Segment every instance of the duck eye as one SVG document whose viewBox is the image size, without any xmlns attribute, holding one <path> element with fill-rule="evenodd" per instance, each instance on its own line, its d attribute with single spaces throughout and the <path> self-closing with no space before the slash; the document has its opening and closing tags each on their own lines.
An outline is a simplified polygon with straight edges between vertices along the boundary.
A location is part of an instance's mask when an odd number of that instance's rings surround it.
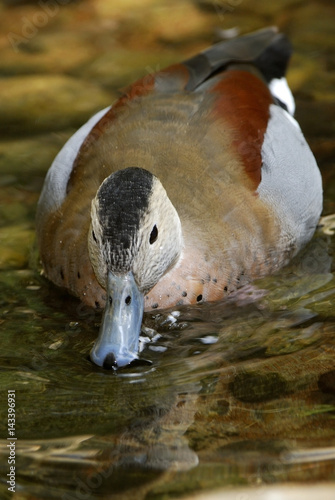
<svg viewBox="0 0 335 500">
<path fill-rule="evenodd" d="M 152 244 L 157 240 L 158 234 L 158 230 L 156 225 L 155 224 L 151 232 L 149 240 L 149 243 Z"/>
</svg>

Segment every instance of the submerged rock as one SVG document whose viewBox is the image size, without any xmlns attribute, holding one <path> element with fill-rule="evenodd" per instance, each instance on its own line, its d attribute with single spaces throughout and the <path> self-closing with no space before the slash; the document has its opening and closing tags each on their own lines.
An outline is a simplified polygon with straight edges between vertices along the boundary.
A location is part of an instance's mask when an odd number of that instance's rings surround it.
<svg viewBox="0 0 335 500">
<path fill-rule="evenodd" d="M 239 372 L 229 386 L 230 390 L 236 399 L 249 403 L 257 403 L 272 400 L 284 396 L 289 391 L 287 382 L 279 373 L 275 372 L 260 373 L 254 372 Z"/>
<path fill-rule="evenodd" d="M 68 138 L 74 133 L 74 128 L 69 131 L 23 138 L 10 138 L 6 140 L 0 141 L 0 167 L 1 177 L 10 175 L 14 176 L 14 180 L 22 179 L 22 175 L 43 174 L 50 166 L 54 158 Z"/>
<path fill-rule="evenodd" d="M 110 104 L 114 97 L 97 86 L 91 83 L 81 81 L 71 77 L 58 75 L 30 75 L 24 76 L 0 79 L 0 131 L 4 134 L 40 133 L 46 131 L 63 130 L 72 126 L 79 126 L 96 111 Z"/>
<path fill-rule="evenodd" d="M 18 225 L 14 226 L 0 228 L 0 239 L 1 243 L 0 248 L 0 270 L 13 269 L 20 269 L 27 265 L 29 260 L 30 252 L 35 236 L 35 231 L 26 227 L 25 225 Z"/>
</svg>

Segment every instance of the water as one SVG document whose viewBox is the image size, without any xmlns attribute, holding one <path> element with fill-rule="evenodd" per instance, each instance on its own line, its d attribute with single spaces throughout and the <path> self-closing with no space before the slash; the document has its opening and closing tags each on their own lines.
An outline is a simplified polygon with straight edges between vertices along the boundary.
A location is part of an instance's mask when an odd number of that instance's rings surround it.
<svg viewBox="0 0 335 500">
<path fill-rule="evenodd" d="M 334 7 L 330 2 L 298 4 L 288 0 L 256 7 L 250 2 L 144 2 L 140 8 L 134 0 L 125 3 L 93 1 L 55 3 L 53 14 L 46 12 L 46 2 L 0 2 L 0 133 L 0 318 L 1 340 L 0 368 L 1 392 L 1 498 L 30 499 L 165 499 L 219 487 L 327 481 L 335 481 L 335 376 L 334 263 L 334 132 Z M 297 116 L 315 153 L 323 175 L 325 191 L 324 219 L 312 242 L 287 268 L 244 289 L 234 300 L 146 315 L 142 335 L 142 358 L 149 362 L 114 373 L 94 367 L 87 357 L 99 330 L 100 316 L 40 277 L 34 241 L 34 213 L 44 175 L 59 147 L 88 116 L 114 99 L 117 89 L 137 77 L 193 53 L 211 42 L 214 28 L 250 30 L 275 23 L 287 32 L 297 48 L 288 77 L 297 97 Z M 8 465 L 7 390 L 16 390 L 16 494 L 7 491 Z"/>
</svg>

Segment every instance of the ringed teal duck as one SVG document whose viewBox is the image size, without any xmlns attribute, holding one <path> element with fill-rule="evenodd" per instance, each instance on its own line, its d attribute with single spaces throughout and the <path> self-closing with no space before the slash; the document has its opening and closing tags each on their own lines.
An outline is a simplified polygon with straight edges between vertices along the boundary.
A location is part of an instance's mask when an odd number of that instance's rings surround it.
<svg viewBox="0 0 335 500">
<path fill-rule="evenodd" d="M 293 115 L 295 102 L 284 78 L 291 50 L 288 40 L 273 27 L 231 40 L 220 42 L 192 58 L 139 80 L 128 88 L 114 105 L 96 114 L 70 138 L 55 159 L 47 175 L 37 209 L 37 228 L 39 249 L 45 275 L 58 286 L 64 287 L 90 306 L 105 309 L 98 338 L 91 352 L 91 360 L 101 367 L 114 368 L 125 366 L 137 357 L 143 311 L 221 299 L 250 280 L 275 272 L 289 261 L 313 235 L 322 210 L 322 187 L 320 174 L 314 158 Z"/>
</svg>

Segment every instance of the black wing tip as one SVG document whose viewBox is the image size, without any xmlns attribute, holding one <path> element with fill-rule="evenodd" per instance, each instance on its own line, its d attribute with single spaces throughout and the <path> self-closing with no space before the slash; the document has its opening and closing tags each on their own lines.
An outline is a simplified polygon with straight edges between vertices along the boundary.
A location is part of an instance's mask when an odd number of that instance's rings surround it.
<svg viewBox="0 0 335 500">
<path fill-rule="evenodd" d="M 218 71 L 222 71 L 225 67 L 232 63 L 245 63 L 254 64 L 262 74 L 266 81 L 270 81 L 274 78 L 280 78 L 285 75 L 287 67 L 292 51 L 291 44 L 285 35 L 279 32 L 277 26 L 271 26 L 256 31 L 227 40 L 221 41 L 206 49 L 199 54 L 183 62 L 190 72 L 190 78 L 187 86 L 187 90 L 193 90 Z"/>
<path fill-rule="evenodd" d="M 285 76 L 290 58 L 292 54 L 292 46 L 285 34 L 278 32 L 274 37 L 272 42 L 265 49 L 255 60 L 254 63 L 264 77 L 268 82 L 275 78 L 281 78 Z"/>
</svg>

